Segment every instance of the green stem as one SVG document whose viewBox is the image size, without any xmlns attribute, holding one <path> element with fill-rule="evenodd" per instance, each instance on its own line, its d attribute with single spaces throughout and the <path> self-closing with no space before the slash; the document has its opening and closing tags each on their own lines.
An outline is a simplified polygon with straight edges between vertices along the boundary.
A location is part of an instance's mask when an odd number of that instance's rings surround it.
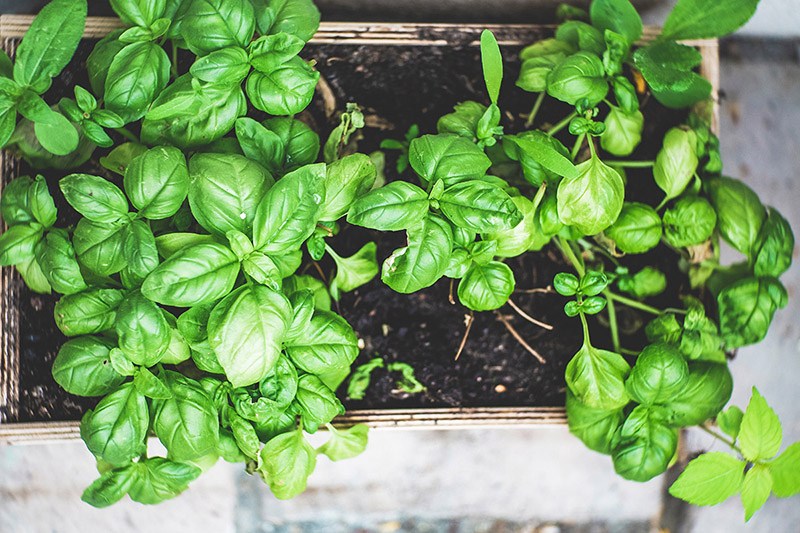
<svg viewBox="0 0 800 533">
<path fill-rule="evenodd" d="M 115 128 L 114 130 L 128 140 L 137 144 L 141 144 L 140 139 L 129 130 L 123 126 L 119 128 Z"/>
<path fill-rule="evenodd" d="M 585 315 L 582 311 L 579 315 L 582 324 L 582 328 L 584 339 L 584 345 L 591 346 L 590 334 L 589 333 L 588 323 L 586 319 Z"/>
<path fill-rule="evenodd" d="M 665 207 L 667 203 L 671 198 L 669 197 L 665 197 L 660 204 L 656 207 L 656 211 L 660 211 Z"/>
<path fill-rule="evenodd" d="M 741 455 L 743 454 L 740 448 L 736 446 L 734 442 L 727 438 L 712 430 L 703 424 L 704 425 L 697 425 L 700 429 L 724 443 L 732 449 Z"/>
<path fill-rule="evenodd" d="M 541 203 L 546 190 L 547 184 L 546 182 L 543 182 L 538 189 L 532 201 L 533 205 L 532 212 L 536 211 Z"/>
<path fill-rule="evenodd" d="M 606 165 L 627 168 L 646 168 L 654 166 L 655 162 L 653 161 L 634 161 L 614 160 L 605 161 Z"/>
<path fill-rule="evenodd" d="M 585 269 L 582 261 L 580 261 L 572 249 L 568 241 L 560 237 L 559 236 L 555 242 L 564 255 L 570 262 L 580 277 L 583 277 L 585 273 Z"/>
<path fill-rule="evenodd" d="M 618 302 L 629 307 L 659 316 L 663 314 L 663 312 L 656 308 L 638 301 L 619 295 L 610 291 L 607 291 L 606 295 L 609 300 L 617 301 Z"/>
<path fill-rule="evenodd" d="M 564 128 L 568 126 L 571 121 L 577 114 L 573 112 L 567 116 L 559 122 L 554 125 L 548 130 L 546 132 L 548 135 L 553 136 Z"/>
<path fill-rule="evenodd" d="M 525 123 L 525 127 L 529 128 L 532 126 L 544 99 L 546 93 L 544 91 L 539 94 L 529 115 Z"/>
<path fill-rule="evenodd" d="M 178 48 L 175 42 L 173 41 L 171 42 L 172 52 L 171 71 L 173 78 L 179 77 L 178 64 Z"/>
<path fill-rule="evenodd" d="M 589 145 L 592 158 L 596 158 L 596 151 L 593 139 L 592 137 L 588 137 L 588 143 Z"/>
<path fill-rule="evenodd" d="M 578 154 L 586 136 L 585 132 L 584 134 L 579 135 L 571 151 L 571 159 L 574 161 Z"/>
<path fill-rule="evenodd" d="M 325 250 L 335 261 L 337 260 L 341 260 L 341 257 L 336 253 L 334 249 L 332 249 L 326 242 L 325 244 Z"/>
<path fill-rule="evenodd" d="M 607 304 L 609 323 L 609 327 L 611 334 L 613 347 L 616 352 L 619 353 L 621 349 L 617 320 L 616 311 L 613 299 L 609 298 L 608 295 L 610 291 L 606 290 L 602 293 L 607 296 Z"/>
</svg>

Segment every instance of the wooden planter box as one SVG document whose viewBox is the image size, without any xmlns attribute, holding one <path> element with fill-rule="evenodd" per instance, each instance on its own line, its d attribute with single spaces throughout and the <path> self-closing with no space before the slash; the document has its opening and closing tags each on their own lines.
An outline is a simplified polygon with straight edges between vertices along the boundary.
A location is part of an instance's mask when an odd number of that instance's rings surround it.
<svg viewBox="0 0 800 533">
<path fill-rule="evenodd" d="M 501 46 L 524 46 L 541 37 L 545 27 L 532 25 L 493 25 L 469 26 L 449 24 L 323 23 L 310 44 L 434 47 L 463 46 L 479 46 L 479 34 L 485 28 L 493 30 Z M 361 422 L 376 428 L 455 428 L 481 426 L 486 427 L 529 427 L 562 426 L 567 423 L 564 406 L 546 407 L 493 407 L 351 410 L 333 422 L 346 427 Z M 17 402 L 20 392 L 20 368 L 18 295 L 19 277 L 14 268 L 2 268 L 0 277 L 0 407 L 10 411 Z M 54 422 L 4 423 L 0 421 L 0 443 L 8 444 L 79 439 L 79 421 Z M 31 16 L 2 15 L 0 19 L 0 42 L 5 50 L 12 51 L 31 23 Z M 700 72 L 711 82 L 717 95 L 719 68 L 717 40 L 700 40 L 686 43 L 697 47 L 703 56 Z M 100 38 L 119 26 L 119 20 L 112 18 L 88 18 L 85 38 Z M 0 189 L 18 174 L 14 158 L 4 151 L 0 155 Z M 645 32 L 644 41 L 651 39 L 658 33 L 649 27 Z M 713 128 L 718 129 L 718 110 L 715 103 Z"/>
</svg>

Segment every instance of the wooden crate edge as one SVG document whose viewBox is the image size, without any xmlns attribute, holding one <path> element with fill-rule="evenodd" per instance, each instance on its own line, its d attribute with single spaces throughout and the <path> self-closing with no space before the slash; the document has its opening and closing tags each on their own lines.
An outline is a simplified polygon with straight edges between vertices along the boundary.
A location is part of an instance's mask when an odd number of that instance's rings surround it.
<svg viewBox="0 0 800 533">
<path fill-rule="evenodd" d="M 566 414 L 563 408 L 482 408 L 398 410 L 378 410 L 350 411 L 345 415 L 336 418 L 333 423 L 338 427 L 347 427 L 362 423 L 374 429 L 452 429 L 475 428 L 522 428 L 564 426 L 566 422 Z M 66 422 L 42 422 L 7 424 L 0 424 L 0 445 L 10 445 L 40 443 L 62 441 L 72 441 L 80 439 L 79 422 L 75 421 Z"/>
</svg>

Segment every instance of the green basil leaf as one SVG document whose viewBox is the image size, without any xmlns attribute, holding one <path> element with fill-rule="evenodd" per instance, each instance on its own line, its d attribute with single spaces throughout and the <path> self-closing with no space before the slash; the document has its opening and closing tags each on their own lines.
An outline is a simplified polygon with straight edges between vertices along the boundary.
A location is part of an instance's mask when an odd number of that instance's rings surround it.
<svg viewBox="0 0 800 533">
<path fill-rule="evenodd" d="M 581 440 L 588 448 L 601 453 L 610 455 L 613 450 L 613 445 L 616 433 L 625 420 L 625 416 L 621 408 L 613 409 L 600 409 L 588 407 L 577 400 L 568 388 L 566 399 L 566 409 L 570 432 Z"/>
<path fill-rule="evenodd" d="M 694 196 L 687 196 L 679 200 L 665 212 L 663 217 L 664 237 L 669 244 L 675 247 L 686 247 L 702 243 L 712 235 L 717 223 L 717 215 L 714 209 L 705 198 Z"/>
<path fill-rule="evenodd" d="M 527 177 L 526 164 L 534 163 L 537 167 L 541 167 L 559 176 L 574 178 L 578 176 L 577 168 L 568 157 L 568 153 L 559 142 L 550 136 L 538 131 L 533 131 L 507 138 L 518 148 L 520 162 Z M 545 179 L 531 181 L 539 186 Z M 525 160 L 530 158 L 530 162 Z"/>
<path fill-rule="evenodd" d="M 255 28 L 255 15 L 253 4 L 248 0 L 191 0 L 181 21 L 180 28 L 181 34 L 190 50 L 198 56 L 202 56 L 214 51 L 228 47 L 235 46 L 244 48 L 252 39 Z"/>
<path fill-rule="evenodd" d="M 716 422 L 720 429 L 726 434 L 732 437 L 734 440 L 737 439 L 739 433 L 744 412 L 736 406 L 731 406 L 726 410 L 719 413 L 716 418 Z"/>
<path fill-rule="evenodd" d="M 792 496 L 800 492 L 800 463 L 800 443 L 794 443 L 787 448 L 782 454 L 769 464 L 770 473 L 773 480 L 773 490 L 776 496 L 783 498 Z"/>
<path fill-rule="evenodd" d="M 439 135 L 426 135 L 413 139 L 409 146 L 409 161 L 412 167 L 425 183 L 434 183 L 441 178 L 446 187 L 464 181 L 482 178 L 491 165 L 491 161 L 480 148 L 468 139 L 454 135 L 446 134 Z"/>
<path fill-rule="evenodd" d="M 69 340 L 61 346 L 52 367 L 52 375 L 56 382 L 69 393 L 81 396 L 101 396 L 107 394 L 115 389 L 124 382 L 125 377 L 116 372 L 110 362 L 110 349 L 112 345 L 106 341 L 96 337 L 87 336 Z"/>
<path fill-rule="evenodd" d="M 585 342 L 582 347 L 568 363 L 565 376 L 567 385 L 578 401 L 589 407 L 601 409 L 614 409 L 623 407 L 630 401 L 625 388 L 624 381 L 630 369 L 628 363 L 618 354 L 608 351 L 595 348 Z"/>
<path fill-rule="evenodd" d="M 326 191 L 325 200 L 319 216 L 321 221 L 336 221 L 346 214 L 354 201 L 372 189 L 377 175 L 375 166 L 370 158 L 363 154 L 352 154 L 332 162 L 326 167 L 325 187 Z"/>
<path fill-rule="evenodd" d="M 138 210 L 140 215 L 151 220 L 160 220 L 168 218 L 176 214 L 186 198 L 189 188 L 189 176 L 185 158 L 180 150 L 167 146 L 162 146 L 151 149 L 131 159 L 124 173 L 124 188 L 133 206 Z"/>
<path fill-rule="evenodd" d="M 318 449 L 317 452 L 323 454 L 333 461 L 338 461 L 353 458 L 361 454 L 366 449 L 368 442 L 368 435 L 369 427 L 365 424 L 357 424 L 346 429 L 337 429 L 333 426 L 329 426 L 330 434 L 329 440 Z"/>
<path fill-rule="evenodd" d="M 757 510 L 761 508 L 765 504 L 769 497 L 773 486 L 773 482 L 768 465 L 760 464 L 755 464 L 752 468 L 745 473 L 745 477 L 741 490 L 741 499 L 745 512 L 745 522 L 749 521 Z"/>
<path fill-rule="evenodd" d="M 716 505 L 726 500 L 741 489 L 744 477 L 745 463 L 727 454 L 720 452 L 707 452 L 694 459 L 689 463 L 684 471 L 670 487 L 669 491 L 671 495 L 696 505 Z"/>
<path fill-rule="evenodd" d="M 214 234 L 224 236 L 228 231 L 237 230 L 246 234 L 251 234 L 257 215 L 257 208 L 274 182 L 271 176 L 262 166 L 240 155 L 198 153 L 189 160 L 189 175 L 190 179 L 188 197 L 192 213 L 202 227 Z"/>
<path fill-rule="evenodd" d="M 573 17 L 567 17 L 567 20 L 558 26 L 555 38 L 569 45 L 569 48 L 573 51 L 577 50 L 589 52 L 601 56 L 605 48 L 605 44 L 602 31 L 588 23 L 588 15 L 584 11 L 580 17 L 574 17 L 577 19 L 587 19 L 587 23 L 582 20 L 568 20 Z"/>
<path fill-rule="evenodd" d="M 63 0 L 54 0 L 41 9 L 23 38 L 16 51 L 14 70 L 14 79 L 19 84 L 33 87 L 39 94 L 43 93 L 49 88 L 51 79 L 57 76 L 66 66 L 74 54 L 82 37 L 87 13 L 87 5 L 85 1 Z"/>
<path fill-rule="evenodd" d="M 156 504 L 175 497 L 188 488 L 188 484 L 199 476 L 202 472 L 201 468 L 182 462 L 172 461 L 158 457 L 151 457 L 134 465 L 136 472 L 132 485 L 129 490 L 129 494 L 132 500 L 144 504 Z"/>
<path fill-rule="evenodd" d="M 167 0 L 110 0 L 111 7 L 126 24 L 148 28 L 157 20 L 165 15 Z"/>
<path fill-rule="evenodd" d="M 766 210 L 755 193 L 741 181 L 725 177 L 720 177 L 707 181 L 705 185 L 709 198 L 717 213 L 719 231 L 722 237 L 736 249 L 749 257 L 754 255 L 753 248 L 757 241 L 759 233 L 766 217 Z"/>
<path fill-rule="evenodd" d="M 359 351 L 356 335 L 352 328 L 345 319 L 338 315 L 327 311 L 316 311 L 304 332 L 296 338 L 286 341 L 286 352 L 296 366 L 300 369 L 320 377 L 326 385 L 333 389 L 338 388 L 339 383 L 333 383 L 326 379 L 322 379 L 333 370 L 349 370 L 350 366 L 357 356 Z"/>
<path fill-rule="evenodd" d="M 171 334 L 171 329 L 159 307 L 154 303 L 138 293 L 128 295 L 118 306 L 114 325 L 118 338 L 119 347 L 134 364 L 149 367 L 158 363 L 169 345 Z"/>
<path fill-rule="evenodd" d="M 500 188 L 481 181 L 472 180 L 458 183 L 446 189 L 438 202 L 442 213 L 456 225 L 477 232 L 487 232 L 495 230 L 511 229 L 522 221 L 523 216 L 509 195 Z"/>
<path fill-rule="evenodd" d="M 497 41 L 492 32 L 488 30 L 484 30 L 481 35 L 480 41 L 482 66 L 488 94 L 491 102 L 497 104 L 498 99 L 503 76 L 503 65 L 502 56 Z"/>
<path fill-rule="evenodd" d="M 535 244 L 537 236 L 541 231 L 538 225 L 537 214 L 534 203 L 522 196 L 512 196 L 512 200 L 523 217 L 522 221 L 510 229 L 492 231 L 482 235 L 482 240 L 495 242 L 497 246 L 492 255 L 502 257 L 513 257 L 523 254 Z"/>
<path fill-rule="evenodd" d="M 680 0 L 670 13 L 664 25 L 661 37 L 677 40 L 720 37 L 730 33 L 742 26 L 753 16 L 759 0 L 733 0 L 722 4 L 700 0 Z"/>
<path fill-rule="evenodd" d="M 248 285 L 238 289 L 219 302 L 211 313 L 208 324 L 209 341 L 229 381 L 237 388 L 261 381 L 275 364 L 280 354 L 282 341 L 292 317 L 291 305 L 283 294 L 260 285 Z"/>
<path fill-rule="evenodd" d="M 318 377 L 312 374 L 305 374 L 299 378 L 297 394 L 290 410 L 300 415 L 304 429 L 310 433 L 316 432 L 318 428 L 332 421 L 336 416 L 345 413 L 344 408 L 334 392 Z"/>
<path fill-rule="evenodd" d="M 246 78 L 250 71 L 247 52 L 241 47 L 234 46 L 214 51 L 205 56 L 198 59 L 190 68 L 190 73 L 196 78 L 209 83 L 224 85 L 238 85 Z"/>
<path fill-rule="evenodd" d="M 191 246 L 173 255 L 156 268 L 144 281 L 141 288 L 142 294 L 151 300 L 168 306 L 189 307 L 214 301 L 228 294 L 233 287 L 239 272 L 239 260 L 228 247 L 215 243 L 208 243 Z"/>
<path fill-rule="evenodd" d="M 559 218 L 563 224 L 573 226 L 586 235 L 594 235 L 607 228 L 616 221 L 622 210 L 624 197 L 624 184 L 619 172 L 604 164 L 598 157 L 594 156 L 589 160 L 577 165 L 578 176 L 574 178 L 565 178 L 559 183 L 557 195 Z"/>
<path fill-rule="evenodd" d="M 101 289 L 93 288 L 86 291 L 62 297 L 55 305 L 54 314 L 56 324 L 66 336 L 73 336 L 104 332 L 113 328 L 116 321 L 116 310 L 125 298 L 124 292 L 113 289 Z"/>
<path fill-rule="evenodd" d="M 271 34 L 287 33 L 296 36 L 305 42 L 311 39 L 319 27 L 320 13 L 312 0 L 253 0 L 256 7 L 257 24 L 259 32 L 266 35 Z"/>
<path fill-rule="evenodd" d="M 284 410 L 289 406 L 296 395 L 298 382 L 298 373 L 293 363 L 285 355 L 280 355 L 275 364 L 266 376 L 259 383 L 259 391 L 263 396 L 258 400 L 267 399 L 273 402 L 276 410 Z"/>
<path fill-rule="evenodd" d="M 572 105 L 583 99 L 588 100 L 588 105 L 592 107 L 604 99 L 608 91 L 608 84 L 605 78 L 605 72 L 602 61 L 594 54 L 587 52 L 579 52 L 568 57 L 552 69 L 547 78 L 547 93 L 552 97 Z"/>
<path fill-rule="evenodd" d="M 662 404 L 667 402 L 687 384 L 689 376 L 689 367 L 678 350 L 665 344 L 653 344 L 645 347 L 639 355 L 626 381 L 626 390 L 633 400 L 643 405 Z"/>
<path fill-rule="evenodd" d="M 665 425 L 660 416 L 660 411 L 641 405 L 635 408 L 628 416 L 621 428 L 618 437 L 619 441 L 612 455 L 615 471 L 625 479 L 642 482 L 647 481 L 662 473 L 666 470 L 676 451 L 678 438 L 678 431 Z"/>
<path fill-rule="evenodd" d="M 249 75 L 246 85 L 246 91 L 252 105 L 256 108 L 272 115 L 291 115 L 299 113 L 307 107 L 312 100 L 317 82 L 320 76 L 319 72 L 315 71 L 302 59 L 296 56 L 267 73 L 255 70 Z"/>
<path fill-rule="evenodd" d="M 637 110 L 630 114 L 615 106 L 611 106 L 608 114 L 604 122 L 606 128 L 600 139 L 602 149 L 616 156 L 629 156 L 640 143 L 644 122 L 643 114 Z"/>
<path fill-rule="evenodd" d="M 312 291 L 314 299 L 314 305 L 315 309 L 323 311 L 331 311 L 331 299 L 326 285 L 321 281 L 311 276 L 305 275 L 294 275 L 285 279 L 283 283 L 283 289 L 285 294 L 291 295 L 300 290 L 308 289 Z"/>
<path fill-rule="evenodd" d="M 733 348 L 756 343 L 765 337 L 776 310 L 785 307 L 788 299 L 786 290 L 777 279 L 768 277 L 749 277 L 740 280 L 724 288 L 719 294 L 717 298 L 719 309 L 720 332 L 727 347 Z"/>
<path fill-rule="evenodd" d="M 105 508 L 121 500 L 128 492 L 133 483 L 135 472 L 135 465 L 131 464 L 121 468 L 115 468 L 104 473 L 88 487 L 82 494 L 81 499 L 96 508 Z"/>
<path fill-rule="evenodd" d="M 269 130 L 277 134 L 283 143 L 284 151 L 283 159 L 280 164 L 284 172 L 289 172 L 307 164 L 314 163 L 317 159 L 320 148 L 320 138 L 311 128 L 301 121 L 286 117 L 276 117 L 265 120 L 262 124 Z"/>
<path fill-rule="evenodd" d="M 113 224 L 128 216 L 128 202 L 123 192 L 116 186 L 104 178 L 85 174 L 72 174 L 63 178 L 59 183 L 60 189 L 71 206 L 90 221 L 102 224 Z"/>
<path fill-rule="evenodd" d="M 756 388 L 753 387 L 752 396 L 743 417 L 738 438 L 739 446 L 745 459 L 753 462 L 773 458 L 780 449 L 783 437 L 781 424 L 776 414 Z"/>
<path fill-rule="evenodd" d="M 643 27 L 641 18 L 634 7 L 629 0 L 597 0 L 591 3 L 590 12 L 592 25 L 601 30 L 611 30 L 624 36 L 630 45 L 634 43 L 641 37 L 643 31 Z"/>
<path fill-rule="evenodd" d="M 662 232 L 662 222 L 657 212 L 651 207 L 645 204 L 633 202 L 624 202 L 617 221 L 605 230 L 606 235 L 615 241 L 617 247 L 623 252 L 633 254 L 640 254 L 650 250 L 660 243 Z"/>
<path fill-rule="evenodd" d="M 61 230 L 55 230 L 47 233 L 36 248 L 36 260 L 41 266 L 45 277 L 54 290 L 62 294 L 69 295 L 85 290 L 87 287 L 76 258 L 74 249 L 66 233 Z"/>
<path fill-rule="evenodd" d="M 249 61 L 255 69 L 263 73 L 269 73 L 299 54 L 305 44 L 303 40 L 296 36 L 288 33 L 281 32 L 274 35 L 264 35 L 249 45 Z"/>
<path fill-rule="evenodd" d="M 87 59 L 86 64 L 90 85 L 94 93 L 100 95 L 104 94 L 105 90 L 105 84 L 107 77 L 109 68 L 114 58 L 128 44 L 119 40 L 119 36 L 123 33 L 123 30 L 115 30 L 97 42 Z"/>
<path fill-rule="evenodd" d="M 375 189 L 355 200 L 351 206 L 347 216 L 347 221 L 352 224 L 382 231 L 396 231 L 409 228 L 420 222 L 427 215 L 429 208 L 429 202 L 428 195 L 420 188 L 412 184 L 402 181 L 396 181 L 379 188 Z"/>
<path fill-rule="evenodd" d="M 694 132 L 675 128 L 671 128 L 664 137 L 663 145 L 656 158 L 653 173 L 656 183 L 665 193 L 667 199 L 675 198 L 685 190 L 697 170 L 698 160 L 696 152 L 697 139 Z"/>
<path fill-rule="evenodd" d="M 262 449 L 260 455 L 261 460 L 259 469 L 274 495 L 279 499 L 285 500 L 293 498 L 305 491 L 308 478 L 314 470 L 316 465 L 316 450 L 305 440 L 302 430 L 293 431 L 276 436 L 267 442 Z"/>
<path fill-rule="evenodd" d="M 186 248 L 201 244 L 215 243 L 214 237 L 210 235 L 191 233 L 185 233 L 179 232 L 161 235 L 156 238 L 156 245 L 159 253 L 163 258 L 167 259 Z"/>
<path fill-rule="evenodd" d="M 219 431 L 218 414 L 210 399 L 198 382 L 172 371 L 164 371 L 160 377 L 171 394 L 170 398 L 154 401 L 155 411 L 153 422 L 153 431 L 168 451 L 168 457 L 177 461 L 185 461 L 197 459 L 216 450 Z"/>
<path fill-rule="evenodd" d="M 236 441 L 238 446 L 246 456 L 253 460 L 257 460 L 260 447 L 260 441 L 252 424 L 237 414 L 233 411 L 229 411 L 228 415 L 233 435 Z"/>
<path fill-rule="evenodd" d="M 142 141 L 148 144 L 170 144 L 187 151 L 208 145 L 222 138 L 234 125 L 236 119 L 246 113 L 247 102 L 241 87 L 237 85 L 228 86 L 208 85 L 198 88 L 192 84 L 193 77 L 186 73 L 161 92 L 153 103 L 142 124 Z"/>
<path fill-rule="evenodd" d="M 145 367 L 140 367 L 134 372 L 133 384 L 140 393 L 152 399 L 168 399 L 172 397 L 172 393 L 161 380 Z"/>
<path fill-rule="evenodd" d="M 285 158 L 284 145 L 280 136 L 249 117 L 238 118 L 235 124 L 236 136 L 243 152 L 248 158 L 261 164 L 273 173 L 281 172 Z"/>
<path fill-rule="evenodd" d="M 12 226 L 36 221 L 32 211 L 30 190 L 33 188 L 33 180 L 27 176 L 22 176 L 14 179 L 4 186 L 0 198 L 0 214 L 7 225 Z"/>
<path fill-rule="evenodd" d="M 123 254 L 127 263 L 123 273 L 123 280 L 138 286 L 159 264 L 158 253 L 153 233 L 148 224 L 141 220 L 134 220 L 128 227 L 128 231 L 123 244 Z"/>
<path fill-rule="evenodd" d="M 169 80 L 170 61 L 165 51 L 159 46 L 150 42 L 131 43 L 117 53 L 109 67 L 104 90 L 104 105 L 128 123 L 141 119 L 160 92 L 165 88 Z"/>
<path fill-rule="evenodd" d="M 657 100 L 664 105 L 671 108 L 683 108 L 708 98 L 712 89 L 711 84 L 701 76 L 692 70 L 702 62 L 702 55 L 694 48 L 671 41 L 662 40 L 650 45 L 638 48 L 634 54 L 635 65 L 642 73 Z"/>
<path fill-rule="evenodd" d="M 255 247 L 266 254 L 273 253 L 277 254 L 289 252 L 298 248 L 314 232 L 321 207 L 325 199 L 325 190 L 324 185 L 325 167 L 323 163 L 303 167 L 284 176 L 267 192 L 256 209 L 253 232 Z"/>
<path fill-rule="evenodd" d="M 0 265 L 5 266 L 9 266 L 18 264 L 35 259 L 35 251 L 38 244 L 42 239 L 43 235 L 43 231 L 39 224 L 23 224 L 10 227 L 7 231 L 0 235 Z"/>
<path fill-rule="evenodd" d="M 669 424 L 675 427 L 683 427 L 700 424 L 717 415 L 730 398 L 733 387 L 733 381 L 727 365 L 702 361 L 689 361 L 689 376 L 685 386 L 671 399 L 666 404 L 670 411 Z"/>
<path fill-rule="evenodd" d="M 753 248 L 755 252 L 754 271 L 755 276 L 767 276 L 778 277 L 787 271 L 792 262 L 794 246 L 794 235 L 788 222 L 775 208 L 769 208 L 767 218 L 762 225 L 757 241 Z"/>
<path fill-rule="evenodd" d="M 436 216 L 427 216 L 407 230 L 408 238 L 408 245 L 393 252 L 383 263 L 381 278 L 389 287 L 398 292 L 406 294 L 414 292 L 430 286 L 443 276 L 448 267 L 453 243 L 452 230 L 449 223 Z"/>
<path fill-rule="evenodd" d="M 87 411 L 81 422 L 80 433 L 89 450 L 100 459 L 115 466 L 125 465 L 146 451 L 146 439 L 150 418 L 146 398 L 137 391 L 132 382 L 128 382 L 121 385 L 118 389 L 102 399 L 94 410 Z"/>
<path fill-rule="evenodd" d="M 458 297 L 462 304 L 475 311 L 486 311 L 500 308 L 506 303 L 514 290 L 515 282 L 512 271 L 506 264 L 496 261 L 492 261 L 484 265 L 473 264 L 467 271 L 458 287 Z"/>
<path fill-rule="evenodd" d="M 331 292 L 335 299 L 338 299 L 338 295 L 343 292 L 349 292 L 369 282 L 378 274 L 379 270 L 376 257 L 377 247 L 376 243 L 370 241 L 350 257 L 341 257 L 337 255 L 332 255 L 336 265 L 336 275 L 330 285 Z"/>
<path fill-rule="evenodd" d="M 34 127 L 36 138 L 43 148 L 52 154 L 59 156 L 65 156 L 70 154 L 77 149 L 80 141 L 78 132 L 69 120 L 61 114 L 57 112 L 52 112 L 42 119 L 35 122 Z"/>
<path fill-rule="evenodd" d="M 633 275 L 625 275 L 617 278 L 617 282 L 619 290 L 630 294 L 636 298 L 641 299 L 661 294 L 666 288 L 667 284 L 666 276 L 659 270 L 653 267 L 647 266 L 637 272 Z"/>
<path fill-rule="evenodd" d="M 472 140 L 477 138 L 477 131 L 478 123 L 485 112 L 487 108 L 482 104 L 472 101 L 467 101 L 456 104 L 454 108 L 454 112 L 443 116 L 437 121 L 437 131 L 441 134 L 454 134 Z M 405 150 L 406 148 L 402 143 L 395 149 Z"/>
</svg>

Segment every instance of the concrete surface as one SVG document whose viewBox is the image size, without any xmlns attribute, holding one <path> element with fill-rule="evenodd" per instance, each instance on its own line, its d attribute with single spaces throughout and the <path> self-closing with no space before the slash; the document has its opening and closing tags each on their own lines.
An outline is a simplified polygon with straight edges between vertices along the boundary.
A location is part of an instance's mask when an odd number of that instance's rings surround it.
<svg viewBox="0 0 800 533">
<path fill-rule="evenodd" d="M 0 448 L 0 532 L 27 533 L 204 531 L 248 533 L 321 532 L 543 532 L 648 532 L 662 505 L 662 480 L 640 485 L 617 479 L 607 458 L 586 450 L 563 429 L 523 430 L 404 431 L 373 432 L 368 452 L 355 460 L 333 464 L 322 458 L 306 494 L 291 502 L 277 502 L 258 481 L 223 463 L 199 479 L 182 498 L 160 506 L 145 508 L 127 502 L 106 510 L 95 510 L 78 501 L 81 491 L 94 477 L 92 460 L 81 443 Z M 744 178 L 766 201 L 780 209 L 800 235 L 800 185 L 796 169 L 800 168 L 800 101 L 800 66 L 791 45 L 739 42 L 727 47 L 730 53 L 723 62 L 722 147 L 727 173 Z M 785 443 L 800 439 L 800 356 L 799 295 L 800 267 L 795 264 L 784 279 L 790 294 L 790 307 L 780 312 L 768 338 L 758 346 L 742 350 L 732 366 L 736 382 L 734 401 L 744 408 L 752 385 L 758 386 L 784 422 Z M 735 499 L 715 508 L 690 508 L 681 533 L 796 532 L 800 523 L 800 497 L 788 500 L 771 500 L 745 527 L 740 503 Z M 713 444 L 704 434 L 691 435 L 690 446 L 698 451 Z"/>
</svg>

